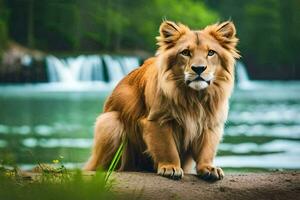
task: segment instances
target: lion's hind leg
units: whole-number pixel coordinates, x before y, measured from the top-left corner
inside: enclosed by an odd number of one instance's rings
[[[102,114],[97,118],[95,127],[94,140],[92,154],[90,158],[84,167],[84,170],[90,171],[94,171],[99,168],[104,169],[104,170],[108,168],[111,162],[114,155],[121,143],[124,132],[124,128],[123,124],[119,121],[119,112],[108,112]]]

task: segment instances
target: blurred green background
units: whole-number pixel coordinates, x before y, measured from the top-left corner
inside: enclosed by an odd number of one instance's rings
[[[249,68],[250,77],[254,79],[300,79],[299,65],[300,61],[298,54],[300,50],[300,22],[300,2],[296,0],[251,0],[245,1],[223,0],[155,0],[151,1],[143,0],[132,1],[128,0],[8,0],[0,0],[0,48],[3,52],[6,41],[11,40],[28,47],[41,50],[46,52],[65,53],[92,52],[112,52],[121,53],[144,52],[152,54],[156,48],[155,41],[159,25],[164,18],[184,23],[195,29],[203,28],[205,25],[219,21],[231,19],[236,24],[240,41],[239,47],[245,63]]]
[[[0,0],[0,160],[14,162],[24,168],[30,168],[40,162],[49,162],[62,156],[67,167],[81,167],[89,156],[93,135],[93,126],[96,116],[101,113],[104,101],[118,81],[147,58],[153,55],[157,47],[155,38],[158,34],[158,28],[163,19],[167,19],[186,24],[194,29],[200,29],[209,24],[230,19],[235,23],[240,41],[238,48],[241,52],[242,58],[236,65],[237,83],[230,105],[229,119],[225,128],[224,140],[220,146],[216,163],[228,169],[300,169],[300,55],[300,0],[245,0],[241,1],[227,0],[135,0],[6,0]]]

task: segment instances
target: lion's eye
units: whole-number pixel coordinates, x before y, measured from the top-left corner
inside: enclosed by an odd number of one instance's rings
[[[190,58],[191,54],[190,50],[186,49],[181,52],[181,54],[185,56],[189,56]]]
[[[208,51],[208,56],[213,56],[215,53],[215,51],[211,50]]]

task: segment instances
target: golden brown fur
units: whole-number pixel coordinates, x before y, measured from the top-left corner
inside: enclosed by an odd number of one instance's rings
[[[209,26],[202,30],[192,31],[187,26],[164,20],[160,27],[160,36],[157,37],[159,48],[155,57],[146,60],[144,64],[121,80],[105,103],[104,113],[99,116],[96,122],[94,145],[92,155],[85,167],[86,170],[95,170],[99,167],[107,169],[114,155],[122,140],[128,140],[119,168],[121,170],[141,170],[156,171],[161,175],[173,178],[182,178],[184,170],[189,171],[193,159],[196,163],[196,172],[205,179],[220,179],[224,176],[222,170],[213,166],[213,161],[217,147],[221,138],[228,111],[228,100],[232,92],[234,81],[234,62],[239,56],[236,46],[238,40],[235,36],[236,32],[232,22],[226,22]],[[201,74],[196,70],[201,69]]]

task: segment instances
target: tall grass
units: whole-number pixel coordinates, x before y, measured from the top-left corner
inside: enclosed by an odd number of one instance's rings
[[[113,171],[115,171],[124,150],[126,142],[122,142],[114,156],[107,172],[97,171],[95,175],[87,175],[82,173],[81,170],[73,170],[73,171],[66,169],[62,161],[63,157],[53,160],[53,163],[47,165],[38,163],[38,167],[34,170],[39,173],[30,173],[30,175],[24,176],[24,172],[18,169],[17,165],[8,165],[0,162],[0,200],[30,200],[34,199],[53,200],[58,200],[62,199],[67,200],[76,200],[89,199],[87,200],[116,199],[121,197],[109,191],[112,183],[108,181]]]
[[[24,176],[24,172],[22,172],[18,169],[5,166],[0,164],[0,200],[31,200],[35,199],[50,200],[81,200],[86,199],[90,200],[113,199],[120,198],[109,190],[111,185],[105,181],[105,173],[101,171],[97,171],[95,175],[85,175],[79,170],[71,171],[66,169],[62,166],[52,167],[45,167],[41,165],[42,171],[36,174],[32,173],[29,175]]]

